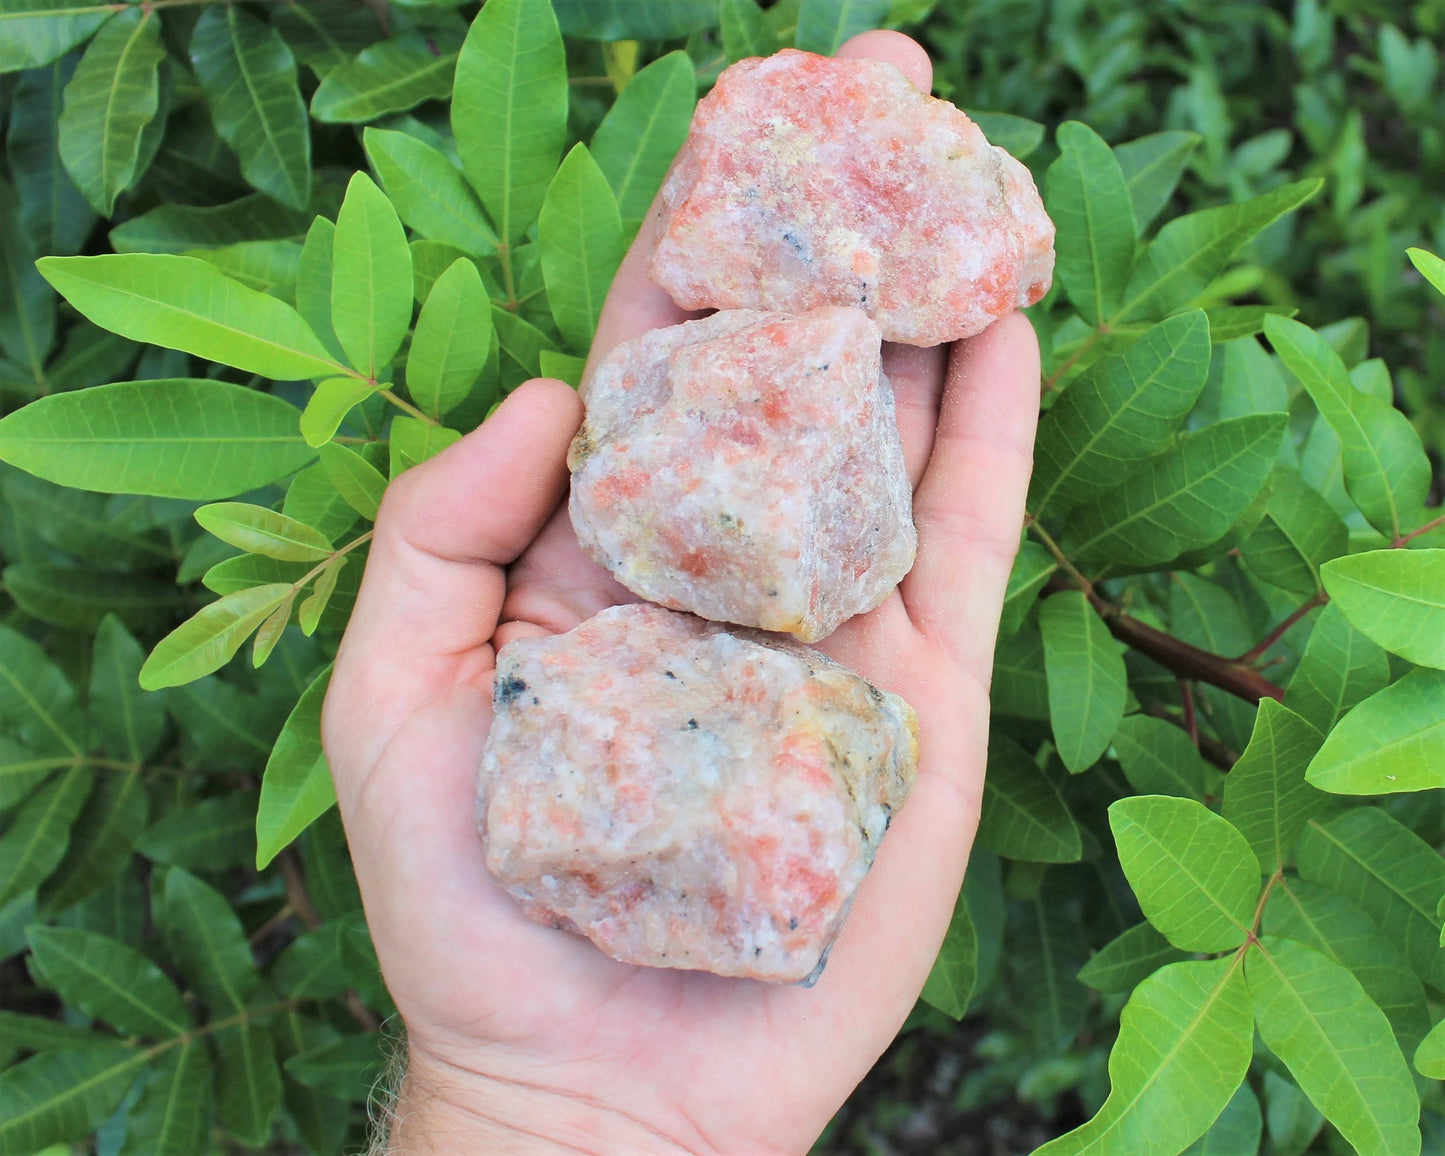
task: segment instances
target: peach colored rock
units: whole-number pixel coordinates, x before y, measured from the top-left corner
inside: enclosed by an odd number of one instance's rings
[[[751,632],[728,633],[717,625],[651,605],[608,608],[566,635],[513,641],[498,654],[494,718],[481,765],[479,815],[488,869],[533,920],[582,934],[619,961],[781,982],[809,980],[818,974],[893,814],[902,806],[916,774],[916,718],[907,704],[806,647]]]
[[[805,641],[820,640],[846,619],[877,606],[910,569],[916,546],[908,482],[889,384],[881,372],[878,328],[857,309],[819,308],[802,316],[734,310],[648,333],[615,349],[599,364],[587,387],[587,418],[569,453],[572,520],[583,548],[631,590],[647,600],[712,619],[792,634]]]
[[[872,60],[834,59],[786,49],[771,57],[742,60],[724,71],[695,114],[691,131],[662,189],[651,275],[683,308],[758,308],[800,312],[822,305],[858,306],[878,320],[884,339],[927,347],[977,333],[998,317],[1042,298],[1052,279],[1054,230],[1027,169],[1001,149],[989,145],[980,129],[954,105],[919,92],[895,66]]]

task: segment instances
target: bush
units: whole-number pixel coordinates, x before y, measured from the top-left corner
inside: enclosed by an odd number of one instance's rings
[[[1030,313],[1046,353],[1036,474],[1000,636],[984,821],[949,936],[901,1044],[966,1056],[949,1107],[1087,1123],[1043,1152],[1257,1151],[1266,1114],[1272,1151],[1413,1152],[1444,1129],[1445,1032],[1431,1029],[1445,974],[1440,946],[1445,878],[1445,529],[1428,452],[1441,452],[1441,303],[1405,263],[1408,244],[1442,241],[1436,4],[1382,24],[1373,5],[1128,5],[1110,0],[878,2],[492,0],[485,6],[409,0],[357,9],[351,0],[110,8],[8,0],[0,8],[8,176],[0,185],[0,481],[4,595],[0,656],[0,1154],[86,1139],[104,1153],[357,1149],[391,1004],[378,976],[317,735],[320,704],[386,481],[454,441],[526,376],[579,377],[602,295],[687,126],[697,94],[729,60],[795,41],[824,52],[873,23],[916,24],[939,58],[939,87],[1034,168],[1059,229],[1057,287]],[[889,1108],[864,1091],[822,1146],[882,1144]],[[1413,267],[1445,291],[1445,266],[1420,248]]]

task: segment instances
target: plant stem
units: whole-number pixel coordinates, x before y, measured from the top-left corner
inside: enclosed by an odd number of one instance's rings
[[[1059,388],[1060,382],[1070,369],[1110,331],[1107,322],[1097,327],[1067,359],[1050,375],[1044,379],[1041,397],[1045,397]]]
[[[1252,666],[1291,628],[1312,610],[1328,602],[1328,595],[1319,590],[1312,598],[1289,615],[1253,647],[1238,658],[1238,662],[1245,665]]]
[[[1224,771],[1229,771],[1238,760],[1239,755],[1225,744],[1206,734],[1199,734],[1198,749],[1203,757]],[[1187,731],[1187,723],[1181,715],[1170,710],[1162,704],[1155,703],[1145,708],[1145,713],[1153,717],[1158,718]]]
[[[498,242],[497,253],[501,260],[503,283],[507,298],[504,307],[511,312],[517,312],[518,305],[511,258],[511,247],[509,242],[502,240]]]
[[[384,388],[377,391],[381,396],[396,406],[408,415],[434,426],[440,426],[439,422],[416,407],[398,396],[389,389]]]
[[[1099,595],[1092,582],[1080,573],[1049,534],[1030,516],[1025,519],[1029,529],[1057,562],[1074,587],[1083,592],[1115,637],[1159,663],[1179,677],[1209,683],[1256,705],[1264,696],[1283,701],[1284,691],[1247,665],[1193,646],[1124,613],[1122,608]],[[1061,588],[1051,582],[1053,589]]]
[[[1185,730],[1194,746],[1198,749],[1200,745],[1200,737],[1195,706],[1192,684],[1184,679],[1179,679],[1178,683],[1182,699],[1184,714]]]
[[[1390,545],[1394,548],[1403,547],[1413,540],[1445,524],[1445,514],[1441,514],[1415,530],[1397,537]]]

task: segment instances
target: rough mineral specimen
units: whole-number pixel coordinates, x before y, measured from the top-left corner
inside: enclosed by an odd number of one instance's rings
[[[583,934],[609,955],[627,962],[778,981],[803,981],[817,975],[891,818],[905,800],[916,772],[916,719],[909,705],[802,645],[749,632],[729,633],[714,624],[653,606],[631,605],[607,609],[566,635],[512,642],[499,653],[494,696],[496,711],[480,772],[479,817],[489,870],[532,919]]]
[[[785,50],[771,57],[745,59],[725,70],[697,110],[689,137],[664,184],[651,275],[683,308],[761,308],[800,312],[824,304],[859,306],[878,321],[885,339],[926,347],[981,332],[994,319],[1041,298],[1052,280],[1054,231],[1027,169],[1003,150],[989,145],[980,129],[955,106],[920,92],[891,64]]]
[[[570,449],[572,520],[582,546],[631,590],[650,601],[717,620],[792,634],[806,642],[825,637],[844,619],[876,607],[911,568],[916,546],[909,486],[894,414],[892,391],[880,368],[880,340],[876,326],[856,308],[821,308],[799,316],[733,310],[647,334],[620,346],[601,362],[588,384],[586,421]]]

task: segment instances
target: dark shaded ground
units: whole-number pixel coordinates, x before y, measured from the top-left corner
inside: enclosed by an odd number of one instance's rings
[[[1072,1099],[1063,1102],[1055,1119],[1043,1118],[1034,1107],[1012,1098],[980,1110],[964,1111],[955,1106],[965,1077],[983,1063],[971,1054],[984,1026],[981,1021],[968,1020],[948,1035],[927,1031],[912,1031],[896,1039],[842,1108],[815,1147],[811,1156],[1025,1156],[1044,1142],[1082,1123],[1084,1116]]]

